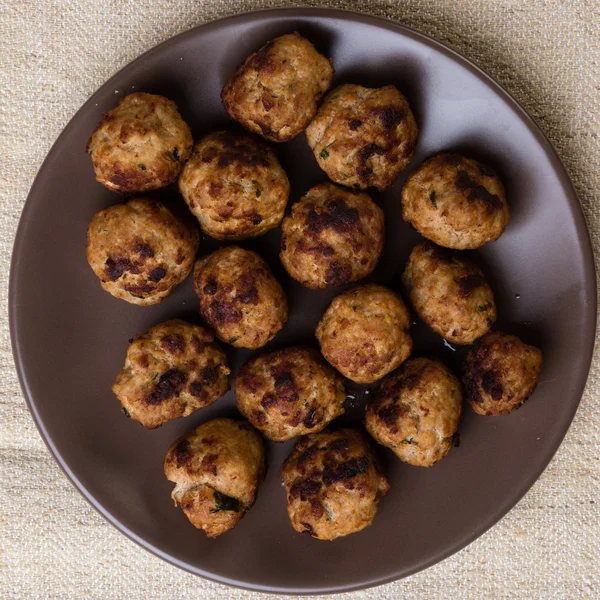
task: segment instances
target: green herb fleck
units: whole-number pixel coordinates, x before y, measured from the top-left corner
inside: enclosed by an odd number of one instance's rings
[[[131,416],[129,412],[125,406],[122,406],[121,409],[123,413],[127,418],[131,418]]]
[[[436,192],[434,191],[432,191],[429,196],[429,198],[435,208],[437,208],[436,196]]]
[[[329,156],[330,155],[328,150],[325,148],[321,150],[320,154],[320,158],[325,159],[327,159]]]
[[[240,503],[237,499],[215,491],[213,493],[215,503],[215,507],[209,511],[212,513],[216,513],[222,511],[227,511],[240,512]]]
[[[179,153],[178,147],[174,147],[172,151],[169,155],[169,156],[173,161],[178,162],[180,158]]]
[[[237,341],[238,338],[237,337],[233,337],[228,340],[228,343],[232,344]]]
[[[488,305],[486,304],[482,305],[478,305],[477,308],[477,312],[484,312],[486,309],[487,311]]]
[[[353,305],[351,306],[352,310],[356,312],[358,308],[356,305]]]
[[[134,298],[144,299],[144,296],[138,295],[131,292],[129,292],[131,296],[136,297]]]
[[[143,164],[140,163],[136,166],[138,166],[138,168],[144,171],[148,168]]]
[[[260,197],[262,193],[260,189],[257,189],[255,193],[257,198],[259,198]]]
[[[402,441],[403,444],[407,444],[409,445],[414,443],[412,437],[411,437],[403,440]]]

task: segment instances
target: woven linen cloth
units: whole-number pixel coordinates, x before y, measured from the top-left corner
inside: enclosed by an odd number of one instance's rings
[[[143,52],[175,34],[213,19],[254,9],[296,5],[290,2],[239,0],[103,0],[0,0],[0,464],[0,598],[258,598],[262,595],[233,589],[187,574],[149,554],[110,526],[76,491],[57,466],[39,436],[21,395],[10,349],[7,309],[9,263],[18,219],[36,173],[50,147],[74,113],[109,76]],[[328,0],[317,5],[358,10],[404,23],[451,46],[483,68],[520,101],[551,139],[569,172],[588,220],[596,252],[600,247],[600,1],[591,0]],[[600,406],[598,402],[600,361],[596,352],[587,388],[571,429],[551,464],[522,501],[496,526],[464,550],[433,567],[410,578],[367,591],[339,596],[353,599],[447,598],[600,598]]]

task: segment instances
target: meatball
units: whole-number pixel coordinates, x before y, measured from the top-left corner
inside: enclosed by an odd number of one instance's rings
[[[478,248],[500,237],[509,221],[509,212],[502,183],[492,169],[476,161],[454,154],[444,153],[431,158],[418,168],[408,179],[402,191],[403,218],[425,237],[441,246],[460,250]]]
[[[223,247],[209,255],[197,260],[194,271],[194,286],[200,302],[200,313],[203,318],[215,331],[218,338],[234,346],[253,349],[261,347],[273,338],[286,322],[288,314],[287,298],[282,288],[263,259],[257,253],[235,246]]]
[[[402,170],[406,168],[413,156],[418,134],[418,128],[406,98],[392,85],[374,89],[345,83],[328,94],[306,131],[307,140],[319,165],[334,182],[347,186],[363,189],[373,186],[382,191],[393,184]]]
[[[332,365],[346,377],[357,383],[373,383],[397,367],[410,355],[412,348],[412,340],[409,333],[411,320],[410,315],[401,298],[390,290],[380,285],[368,284],[344,292],[333,299],[317,326],[316,333],[323,355]]]
[[[293,205],[291,214],[283,220],[280,258],[289,275],[309,288],[318,289],[338,286],[364,278],[373,271],[380,258],[384,242],[384,213],[366,193],[353,192],[330,183],[322,183],[312,188],[297,202]]]
[[[157,304],[171,293],[188,275],[192,269],[199,242],[197,227],[190,227],[174,216],[166,206],[159,202],[146,198],[136,198],[126,203],[117,205],[98,211],[91,220],[87,235],[87,260],[100,281],[103,288],[117,298],[142,306]]]
[[[158,189],[173,183],[177,178],[183,165],[190,157],[193,141],[190,129],[180,116],[175,103],[161,96],[144,93],[134,93],[123,98],[118,106],[104,115],[87,143],[87,151],[91,156],[97,180],[111,190],[123,193],[140,193]]]
[[[480,268],[468,257],[461,253],[447,250],[427,242],[416,245],[412,251],[402,276],[402,281],[408,297],[419,317],[438,334],[449,342],[462,345],[471,343],[489,331],[496,320],[496,307],[493,293]]]
[[[219,418],[204,423],[189,434],[175,441],[166,453],[164,464],[166,478],[176,484],[171,496],[176,506],[180,506],[188,519],[197,529],[202,529],[208,538],[214,538],[232,529],[240,520],[255,501],[258,485],[265,472],[265,449],[260,435],[246,422],[223,418]]]
[[[212,404],[228,390],[228,376],[230,372],[226,355],[214,341],[214,335],[207,329],[175,318],[155,326],[146,333],[135,337],[129,345],[124,366],[118,375],[112,389],[121,403],[124,414],[152,429],[174,419],[192,414],[195,410]]]
[[[260,139],[246,134],[236,135],[223,131],[210,134],[196,144],[192,157],[186,164],[179,179],[179,188],[190,209],[198,219],[204,232],[214,238],[225,240],[238,240],[258,236],[277,226],[283,218],[290,188],[288,179],[273,150]]]
[[[490,332],[478,340],[474,347],[470,349],[465,358],[462,368],[462,378],[465,389],[466,396],[475,412],[482,415],[498,416],[507,414],[519,408],[533,392],[537,384],[542,365],[542,353],[538,348],[524,343],[517,337],[498,332]]]
[[[331,60],[318,53],[312,44],[296,32],[273,39],[246,59],[223,89],[221,95],[224,106],[231,117],[248,129],[274,142],[283,142],[291,140],[305,129],[317,111],[317,104],[330,86],[333,75]]]
[[[248,420],[268,438],[275,441],[285,441],[299,435],[321,431],[332,420],[344,412],[343,405],[346,397],[343,380],[336,372],[327,365],[316,350],[308,347],[291,347],[264,353],[248,361],[240,370],[236,378],[235,391],[238,409]]]
[[[387,493],[390,485],[382,472],[378,457],[366,436],[360,430],[342,429],[335,432],[326,432],[311,434],[299,440],[291,454],[284,462],[282,474],[287,496],[287,508],[292,526],[296,531],[306,533],[321,540],[331,540],[360,531],[372,523],[377,513],[381,497]]]
[[[460,382],[441,361],[424,358],[415,358],[405,362],[402,367],[384,379],[374,401],[367,405],[365,423],[367,430],[377,442],[389,448],[403,461],[414,466],[430,467],[448,454],[453,445],[458,445],[458,436],[457,432],[461,415],[462,393]]]

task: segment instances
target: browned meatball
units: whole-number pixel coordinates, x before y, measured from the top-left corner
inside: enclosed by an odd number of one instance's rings
[[[489,331],[496,320],[496,307],[493,293],[480,268],[467,256],[462,253],[443,249],[428,242],[414,246],[402,277],[402,281],[408,297],[419,317],[444,339],[456,344],[469,344]]]
[[[350,429],[342,429],[335,432],[325,432],[312,434],[300,439],[291,454],[284,462],[282,476],[287,495],[288,511],[292,526],[296,531],[307,533],[318,539],[331,540],[360,531],[372,523],[377,513],[381,497],[387,493],[390,485],[382,472],[379,460],[370,442],[361,431]]]
[[[460,383],[447,367],[439,361],[426,358],[416,358],[407,361],[396,371],[385,378],[373,402],[367,405],[365,422],[367,430],[378,442],[389,448],[403,461],[415,466],[429,467],[445,457],[457,440],[457,433],[462,407],[462,392]]]
[[[469,350],[463,363],[462,376],[467,398],[477,414],[496,416],[505,415],[519,408],[533,392],[537,384],[542,365],[542,353],[538,348],[524,343],[517,337],[498,332],[490,332],[478,340],[474,347]]]
[[[222,90],[222,101],[230,116],[248,129],[274,142],[284,142],[292,139],[304,130],[316,113],[317,104],[331,83],[333,72],[330,60],[318,53],[309,41],[295,32],[274,39],[249,56]]]
[[[291,277],[310,288],[319,289],[338,286],[364,278],[373,271],[379,260],[383,247],[385,230],[383,212],[366,193],[353,192],[331,183],[322,183],[312,188],[297,202],[293,205],[291,214],[283,220],[280,258]]]
[[[287,299],[282,288],[263,259],[256,253],[236,246],[220,247],[220,249],[198,260],[194,270],[194,286],[200,301],[200,313],[205,321],[214,329],[218,338],[234,346],[255,349],[264,345],[275,336],[287,320]]]
[[[192,414],[195,410],[210,405],[228,390],[228,376],[230,372],[226,356],[214,339],[213,333],[203,327],[197,326],[178,319],[174,319],[155,326],[143,335],[136,336],[129,346],[124,367],[119,373],[113,386],[113,391],[122,404],[124,413],[151,429],[173,419]]]
[[[373,383],[397,367],[410,355],[412,348],[412,340],[409,333],[410,323],[410,314],[399,296],[381,285],[369,284],[350,289],[335,297],[318,324],[316,330],[316,335],[325,358],[346,377],[357,383]]]
[[[306,130],[306,137],[318,163],[332,181],[346,186],[365,189],[373,185],[381,191],[393,184],[402,170],[406,167],[412,158],[417,140],[418,130],[413,114],[405,97],[392,85],[374,89],[356,85],[344,84],[327,94],[315,117]]]
[[[238,409],[248,420],[268,438],[275,441],[286,441],[298,435],[321,431],[332,420],[344,412],[343,404],[346,397],[343,380],[335,371],[328,366],[317,351],[309,347],[291,347],[264,353],[248,361],[237,374],[235,391]]]
[[[180,506],[188,519],[195,527],[202,529],[209,539],[227,532],[235,526],[255,501],[258,485],[265,473],[265,449],[260,435],[246,422],[223,418],[206,422],[173,443],[165,456],[164,467],[165,477],[176,484],[171,495],[176,507]]]
[[[161,96],[140,92],[123,97],[118,106],[104,115],[88,142],[87,151],[91,156],[97,180],[111,190],[123,193],[139,193],[159,189],[174,182],[191,153],[193,141],[190,129],[180,116],[175,103]]]
[[[176,217],[161,203],[148,198],[135,198],[124,204],[115,205],[97,212],[90,223],[87,236],[87,260],[99,279],[103,288],[116,297],[141,306],[153,305],[167,297],[188,275],[192,268],[199,242],[197,227],[189,227]]]
[[[433,157],[421,165],[408,179],[402,191],[403,218],[425,237],[441,246],[458,250],[478,248],[500,237],[509,221],[509,210],[506,202],[504,188],[496,173],[490,168],[476,161],[454,154],[443,153]]]
[[[273,150],[259,138],[246,134],[234,134],[224,131],[218,131],[210,134],[196,144],[192,157],[186,164],[179,179],[179,188],[190,209],[198,219],[204,232],[217,239],[234,240],[256,237],[277,226],[283,218],[289,194],[289,181]]]

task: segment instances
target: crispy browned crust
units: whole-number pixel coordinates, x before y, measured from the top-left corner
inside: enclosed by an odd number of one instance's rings
[[[306,533],[318,539],[331,540],[360,531],[371,524],[377,513],[381,497],[387,493],[389,486],[374,448],[366,436],[358,430],[342,429],[337,431],[312,434],[300,439],[291,454],[284,462],[282,474],[287,496],[288,512],[292,526],[298,532]]]
[[[467,398],[477,414],[496,416],[508,414],[521,406],[533,392],[537,384],[542,366],[542,353],[538,348],[524,343],[517,337],[494,331],[483,336],[467,354],[462,367],[462,378]]]
[[[273,39],[249,56],[222,90],[221,98],[229,115],[248,129],[274,142],[289,141],[305,129],[316,113],[317,104],[330,85],[333,74],[332,61],[319,54],[311,43],[296,32]]]
[[[383,211],[364,192],[354,192],[328,182],[313,187],[297,202],[293,205],[291,214],[283,220],[280,257],[285,268],[292,277],[307,287],[318,289],[338,286],[364,278],[372,272],[379,260],[383,248],[385,231]]]
[[[248,420],[268,438],[275,441],[285,441],[297,436],[320,431],[332,420],[343,413],[343,403],[346,397],[343,380],[333,369],[328,366],[317,351],[309,347],[290,347],[265,353],[249,360],[239,371],[236,379],[235,388],[238,409]]]

